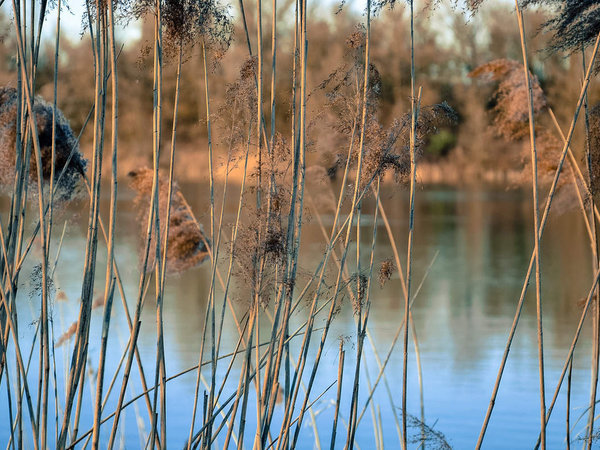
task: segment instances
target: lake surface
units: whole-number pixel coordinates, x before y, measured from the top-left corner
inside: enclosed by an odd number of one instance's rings
[[[452,189],[444,187],[426,187],[417,192],[414,285],[424,282],[412,308],[422,363],[423,405],[420,400],[416,359],[411,339],[409,370],[408,413],[419,418],[423,407],[425,422],[457,449],[474,447],[483,422],[533,246],[533,222],[529,191],[489,189]],[[590,245],[580,211],[574,210],[551,216],[542,243],[542,285],[547,399],[551,399],[581,313],[580,300],[586,297],[592,282]],[[528,294],[484,444],[488,449],[533,448],[539,431],[539,403],[534,281]],[[165,312],[167,372],[170,376],[197,364],[211,270],[208,264],[168,279]],[[87,206],[82,200],[60,218],[53,238],[58,241],[64,220],[69,220],[54,281],[58,292],[53,311],[56,338],[77,318],[85,241]],[[345,339],[346,363],[342,418],[347,419],[356,347],[356,329],[351,307],[346,304],[334,320],[311,399],[336,380],[339,338]],[[397,272],[383,288],[373,285],[369,331],[379,355],[383,360],[403,318],[405,305]],[[124,187],[119,204],[117,259],[132,312],[138,283],[138,230],[131,204],[132,193]],[[195,371],[168,383],[168,442],[179,449],[188,435],[195,381]],[[591,353],[591,324],[588,320],[576,352],[572,375],[571,410],[572,437],[583,430],[587,417],[573,425],[589,404]],[[408,193],[387,190],[381,195],[404,262],[406,253]],[[38,307],[26,277],[38,256],[34,253],[21,278],[20,337],[22,347],[28,349],[34,334]],[[148,380],[153,380],[156,345],[155,307],[150,300],[144,310],[139,345]],[[116,298],[111,329],[107,374],[114,373],[129,335],[120,298]],[[301,263],[305,272],[313,271],[325,248],[318,222],[314,216],[305,226]],[[148,416],[142,400],[127,408],[122,420],[124,434],[119,437],[126,448],[143,447],[137,432],[141,419],[148,430]],[[400,447],[388,393],[382,382],[374,398],[374,412],[381,415],[386,448]],[[315,419],[321,445],[328,448],[336,391],[335,385],[315,405]],[[566,400],[563,389],[548,427],[548,448],[564,448]],[[400,341],[388,362],[386,380],[396,409],[401,403],[402,354]],[[208,226],[206,187],[187,185],[182,188],[201,222]],[[361,372],[360,410],[366,398],[367,385],[377,377],[378,367],[371,344],[365,343],[367,371]],[[368,408],[359,426],[355,440],[361,449],[374,448],[372,409]],[[59,398],[64,398],[64,379],[73,342],[69,342],[56,351]],[[101,311],[94,311],[89,351],[91,368],[97,368]],[[10,436],[4,378],[0,398],[0,444],[6,445]],[[382,222],[378,226],[376,264],[393,256]],[[365,201],[363,244],[366,257],[370,247],[373,199]],[[80,432],[91,428],[92,389],[85,389]],[[306,417],[298,448],[315,448],[315,433],[310,417]],[[230,319],[225,325],[224,352],[234,347],[238,333]],[[105,251],[99,250],[96,288],[100,296],[104,285]],[[140,392],[139,378],[134,368],[129,394]],[[226,223],[234,221],[235,206],[232,200],[225,214]],[[296,319],[299,325],[307,313],[305,304],[298,311]],[[346,441],[343,424],[338,429],[339,447]],[[113,393],[104,411],[111,412],[117,398]],[[250,416],[246,439],[253,439],[253,420]],[[261,324],[263,337],[270,329],[266,317]],[[36,357],[32,364],[32,381],[37,379]],[[410,436],[418,436],[421,428],[413,426]],[[223,376],[227,363],[220,364],[218,375]],[[102,428],[105,439],[110,431],[109,423]],[[332,218],[324,215],[324,226],[331,225]],[[237,364],[232,379],[237,384]],[[244,294],[234,288],[234,297]]]

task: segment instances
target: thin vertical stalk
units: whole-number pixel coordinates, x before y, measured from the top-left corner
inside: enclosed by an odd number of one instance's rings
[[[410,162],[411,168],[410,191],[409,222],[406,276],[406,286],[407,294],[405,300],[405,305],[404,320],[406,325],[404,329],[403,344],[403,363],[402,386],[402,446],[403,450],[407,450],[407,407],[408,341],[408,324],[410,313],[412,270],[413,243],[414,239],[414,221],[416,178],[416,129],[418,117],[418,106],[415,88],[415,65],[414,58],[415,54],[414,43],[414,0],[410,0],[410,27],[411,49],[411,119],[410,142]]]
[[[277,0],[272,0],[272,52],[271,56],[272,60],[271,81],[271,125],[270,148],[274,150],[274,140],[276,125],[276,77],[277,73],[276,69],[277,53]]]
[[[534,240],[535,264],[536,296],[537,326],[538,356],[540,404],[541,436],[541,443],[542,449],[546,449],[546,423],[545,416],[546,412],[545,391],[545,381],[543,351],[542,303],[541,288],[540,247],[540,237],[538,232],[540,223],[539,210],[538,187],[537,158],[537,152],[535,135],[534,112],[534,103],[531,78],[529,74],[529,67],[523,18],[523,14],[518,0],[515,0],[516,9],[519,28],[524,69],[528,92],[529,131],[530,137],[533,186]]]
[[[332,431],[330,443],[330,450],[335,450],[335,442],[336,438],[337,426],[341,401],[341,397],[343,381],[344,362],[345,356],[345,352],[343,348],[343,340],[340,340],[339,351],[338,375],[337,378],[337,391],[333,424],[332,427]]]
[[[263,96],[263,62],[262,39],[262,0],[256,0],[257,26],[257,59],[258,63],[257,72],[257,156],[258,160],[257,167],[257,196],[256,201],[258,210],[261,210],[262,168],[262,142],[261,137],[263,112],[262,108]]]
[[[203,40],[202,47],[204,78],[205,104],[206,115],[208,160],[210,221],[211,239],[214,245],[215,221],[214,182],[214,176],[212,134],[210,106],[210,91],[209,91],[206,55],[205,45]],[[194,401],[190,429],[188,440],[188,450],[192,444],[192,439],[196,416],[199,397],[200,383],[202,375],[201,371],[202,367],[200,363],[203,357],[206,340],[206,331],[208,326],[209,318],[214,317],[214,289],[216,268],[216,264],[218,256],[214,249],[210,252],[211,262],[211,283],[209,289],[208,299],[204,321],[204,327],[199,354],[199,364],[196,379]],[[206,410],[203,412],[205,417],[209,415]],[[206,435],[211,433],[205,433],[203,439],[206,439]],[[212,402],[208,403],[212,408]],[[216,362],[212,360],[213,366]]]
[[[571,399],[571,388],[573,357],[569,361],[569,369],[567,377],[567,385],[566,408],[566,417],[565,421],[566,435],[565,439],[566,443],[566,449],[570,450],[571,437],[570,434],[570,421]]]
[[[593,310],[593,338],[592,361],[591,374],[590,397],[588,423],[587,449],[591,450],[594,437],[594,426],[600,356],[600,292],[596,291],[594,298],[595,307]],[[592,265],[593,273],[597,271],[599,264],[599,245],[596,226],[596,218],[594,213],[595,209],[594,190],[592,183],[592,164],[590,142],[590,129],[587,92],[584,99],[584,114],[586,153],[586,163],[588,171],[589,188],[591,195],[589,196],[590,210],[590,221],[592,256]],[[582,64],[584,72],[586,66],[585,49],[582,48]]]
[[[122,378],[122,382],[110,436],[107,447],[109,450],[113,448],[121,414],[134,356],[138,357],[138,365],[142,366],[137,351],[137,342],[141,325],[141,313],[144,301],[147,283],[150,250],[150,246],[153,233],[160,234],[160,229],[158,221],[158,197],[159,187],[158,168],[160,153],[160,142],[157,135],[159,131],[160,120],[157,121],[157,110],[159,93],[157,79],[159,68],[162,68],[162,61],[157,61],[157,56],[162,57],[162,51],[155,53],[155,77],[153,127],[153,161],[154,167],[152,185],[144,243],[144,247],[134,317],[132,321],[133,327],[130,331],[130,339],[128,345],[128,355]],[[161,437],[156,437],[156,414],[154,414],[157,398],[155,392],[154,403],[150,408],[151,419],[153,423],[152,430],[152,447]],[[160,264],[160,249],[157,245],[160,240],[160,236],[156,236],[155,251],[155,264]],[[155,39],[162,48],[162,40],[157,38],[158,19],[159,11],[157,9],[155,20]],[[157,298],[157,314],[160,314],[159,305],[159,298]],[[157,344],[157,351],[161,347],[160,340]],[[157,357],[157,366],[161,358]],[[159,371],[158,369],[155,373],[155,379]],[[160,441],[156,444],[161,446]],[[160,7],[160,1],[157,6]]]
[[[350,214],[347,221],[343,255],[335,286],[335,295],[330,307],[310,376],[304,399],[290,446],[295,447],[300,431],[312,388],[335,308],[337,298],[340,291],[343,270],[348,252],[351,231],[358,204],[362,199],[364,191],[360,190],[366,129],[367,111],[367,100],[369,81],[371,0],[367,0],[367,36],[365,46],[365,65],[362,96],[361,129],[360,146],[357,165],[354,191]],[[299,389],[301,377],[304,369],[310,341],[307,337],[311,334],[312,323],[307,328],[306,340],[303,344],[301,356],[302,360],[298,364],[299,368],[296,373],[292,385],[295,389],[291,400],[286,407],[286,418],[282,424],[283,436],[280,435],[279,448],[287,444],[289,430],[283,426],[289,426],[294,405]],[[305,117],[306,58],[304,54],[302,59],[303,65],[302,95],[301,130],[300,138],[303,143],[305,131],[304,121]],[[302,30],[305,54],[306,50],[306,1],[304,0],[302,12]],[[319,290],[322,278],[321,278],[311,307],[311,315],[314,310],[319,294]],[[324,272],[324,267],[321,273],[322,277]]]
[[[154,54],[154,96],[153,119],[153,161],[154,177],[157,181],[153,192],[156,206],[154,210],[155,218],[155,263],[156,309],[157,343],[156,352],[155,385],[160,385],[160,389],[154,390],[153,413],[154,411],[151,433],[151,448],[154,448],[158,425],[158,404],[160,400],[160,438],[166,447],[166,381],[166,374],[164,348],[164,294],[162,272],[161,236],[160,199],[160,182],[159,169],[161,149],[162,129],[162,81],[163,59],[162,16],[162,0],[156,0],[154,28],[155,33]],[[165,220],[168,224],[170,211],[167,207]]]

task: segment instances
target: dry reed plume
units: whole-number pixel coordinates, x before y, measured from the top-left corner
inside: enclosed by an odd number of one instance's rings
[[[407,181],[410,174],[410,141],[411,113],[407,113],[395,120],[390,127],[381,134],[374,134],[373,139],[369,140],[366,150],[364,180],[367,181],[378,176],[382,176],[388,171],[392,171],[398,181],[403,183]],[[415,145],[415,151],[417,159],[421,157],[428,137],[438,132],[441,127],[454,125],[458,120],[457,114],[447,102],[420,107],[416,124]]]
[[[209,257],[209,250],[210,242],[204,233],[202,225],[198,222],[176,183],[173,183],[172,199],[170,209],[169,230],[167,248],[167,272],[172,273],[180,273],[201,263]],[[144,167],[131,171],[128,175],[130,179],[130,185],[136,192],[135,204],[138,211],[138,219],[143,231],[146,224],[148,211],[152,194],[153,172],[150,168]],[[160,242],[164,243],[164,219],[167,215],[167,206],[169,191],[168,179],[161,174],[159,178],[159,216],[161,220],[161,231]],[[147,268],[153,268],[154,256],[151,251]]]
[[[391,278],[396,269],[392,257],[381,262],[379,272],[379,283],[382,288]]]
[[[255,82],[257,71],[257,57],[248,57],[242,64],[239,70],[239,74],[236,80],[226,86],[224,101],[215,114],[216,121],[224,136],[223,143],[230,148],[237,159],[241,158],[241,155],[244,154],[251,134],[254,129],[255,120],[256,90]],[[228,158],[233,156],[231,151]]]
[[[56,109],[54,182],[58,182],[57,199],[66,200],[74,196],[78,189],[79,182],[85,172],[86,162],[79,150],[78,142],[71,129],[69,123],[60,110]],[[17,138],[16,132],[18,108],[18,97],[16,89],[9,87],[0,87],[0,184],[5,188],[12,189],[15,177],[17,154],[16,144]],[[53,107],[37,95],[34,101],[34,109],[41,154],[42,168],[42,174],[45,183],[49,183],[52,171],[52,137]],[[35,185],[37,178],[37,165],[35,153],[32,147],[29,168],[29,182]],[[59,177],[64,168],[64,172],[59,182]]]
[[[439,450],[448,450],[452,449],[443,433],[434,429],[433,427],[428,425],[418,418],[409,414],[407,416],[411,435],[409,441],[414,444],[418,444],[420,447]]]
[[[215,50],[216,54],[222,56],[230,46],[233,38],[233,24],[228,5],[222,5],[219,0],[166,0],[161,5],[162,30],[164,35],[164,51],[167,56],[176,55],[180,46],[190,48],[201,42]],[[113,4],[118,21],[127,25],[130,21],[141,19],[156,13],[156,2],[152,0],[122,0]],[[98,2],[89,2],[89,12],[94,20],[98,6],[104,13],[108,6],[108,0],[102,0]],[[84,28],[88,27],[89,22],[86,12],[82,22]]]
[[[526,137],[529,131],[528,92],[527,82],[524,75],[523,65],[516,61],[508,59],[497,59],[482,65],[478,67],[467,75],[472,78],[478,78],[489,81],[495,81],[500,82],[494,93],[496,104],[493,109],[495,114],[494,123],[497,133],[510,140]],[[538,78],[530,73],[532,84],[534,107],[534,112],[538,113],[547,107],[546,97],[539,84]]]
[[[529,134],[528,88],[522,64],[516,61],[505,59],[500,59],[481,65],[469,73],[469,77],[500,82],[493,95],[496,103],[493,109],[494,116],[493,123],[495,132],[506,139],[516,141],[522,140],[522,148],[520,157],[516,162],[521,173],[519,183],[532,183],[532,172],[529,140],[525,139]],[[537,122],[536,127],[536,137],[538,182],[549,186],[554,178],[563,148],[563,143],[552,133]],[[575,190],[571,188],[563,189],[567,185],[571,186],[570,179],[562,176],[558,181],[557,189],[562,207],[557,207],[555,211],[565,211],[576,204],[574,200]],[[547,108],[547,99],[539,84],[537,77],[530,73],[531,78],[535,113],[541,112]]]
[[[246,219],[240,225],[237,239],[234,250],[239,269],[235,271],[241,289],[245,292],[260,289],[256,296],[260,297],[262,306],[266,307],[275,293],[278,277],[284,265],[284,260],[289,251],[286,239],[286,232],[288,225],[288,215],[290,207],[290,183],[289,179],[290,159],[290,145],[281,135],[275,134],[271,154],[263,159],[261,166],[256,168],[250,176],[255,180],[261,180],[261,191],[264,197],[262,206],[257,209],[255,201],[258,185],[251,186],[246,194],[243,208]]]
[[[333,161],[327,171],[332,178],[345,161],[348,139],[354,140],[351,144],[353,148],[352,161],[357,161],[361,146],[361,136],[357,131],[361,129],[362,94],[364,81],[361,77],[366,39],[363,28],[359,28],[346,39],[347,52],[352,60],[352,64],[346,64],[336,69],[320,84],[319,88],[325,90],[329,108],[333,117],[330,124],[339,136],[336,143],[342,148],[334,155],[325,155],[326,159]],[[360,185],[365,186],[374,179],[382,177],[388,172],[393,173],[397,181],[403,183],[407,182],[410,174],[410,133],[412,114],[407,113],[393,121],[389,127],[384,127],[379,121],[377,116],[382,87],[381,76],[375,64],[370,63],[366,99],[366,120],[364,126],[364,158]],[[422,155],[423,149],[428,137],[436,133],[440,127],[454,125],[458,120],[457,113],[445,102],[437,104],[420,107],[416,126],[415,149],[418,158]]]

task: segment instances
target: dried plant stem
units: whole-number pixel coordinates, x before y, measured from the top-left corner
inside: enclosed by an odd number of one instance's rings
[[[205,46],[203,42],[204,81],[205,85],[205,105],[207,116],[207,122],[209,165],[208,169],[209,173],[210,211],[211,238],[214,242],[214,182],[212,139],[210,123],[210,104]],[[214,310],[214,274],[216,270],[216,260],[215,251],[218,251],[218,244],[211,252],[211,271],[213,275],[209,289],[209,295],[206,313],[204,323],[205,323],[199,355],[199,362],[202,361],[206,337],[206,331],[211,310]],[[192,444],[193,431],[197,412],[197,408],[199,396],[199,390],[201,375],[201,364],[199,364],[195,387],[195,391],[190,429],[187,445],[188,450]],[[207,410],[204,417],[209,415]],[[210,404],[212,408],[212,400]],[[213,363],[215,362],[213,357]]]
[[[155,4],[154,21],[154,73],[153,138],[153,167],[155,180],[152,193],[156,207],[154,209],[155,267],[156,313],[157,339],[155,374],[155,385],[160,384],[160,414],[158,408],[158,390],[154,390],[152,427],[150,433],[151,448],[154,448],[158,427],[158,416],[160,415],[160,438],[166,447],[166,374],[164,350],[164,321],[163,317],[164,305],[164,288],[161,270],[163,262],[161,252],[161,235],[159,199],[159,169],[161,150],[162,126],[162,99],[163,67],[162,2],[157,0]],[[170,217],[170,207],[166,207],[165,220],[167,225]],[[170,180],[169,191],[172,196],[172,174]],[[168,224],[166,229],[168,233]]]
[[[334,417],[330,442],[330,450],[335,450],[335,444],[337,428],[338,419],[341,402],[341,398],[344,366],[345,352],[343,348],[343,341],[340,339],[339,352],[338,374],[337,379],[337,393],[336,397]]]
[[[32,49],[30,65],[32,71],[29,79],[27,79],[27,69],[24,56],[25,47],[19,21],[15,20],[15,24],[17,39],[17,45],[20,63],[18,68],[25,81],[23,85],[28,114],[29,114],[28,122],[34,149],[37,167],[38,201],[38,210],[41,227],[43,231],[41,236],[42,258],[41,321],[40,369],[38,381],[37,418],[32,425],[38,422],[40,434],[34,433],[34,446],[46,446],[47,428],[49,365],[48,314],[48,237],[45,219],[45,204],[43,188],[43,176],[41,162],[42,158],[38,136],[36,119],[33,107],[33,91],[35,84],[34,67],[37,63],[37,59],[33,59],[34,49],[34,40],[32,35],[31,40]],[[13,9],[16,17],[18,9],[13,0]],[[8,315],[12,314],[6,303],[5,310]],[[32,17],[32,33],[33,33],[33,15]],[[40,407],[42,416],[40,421]],[[41,444],[37,441],[41,438]]]
[[[316,293],[312,303],[310,317],[305,340],[302,345],[301,355],[291,385],[291,398],[286,401],[286,406],[278,443],[278,448],[284,448],[288,444],[291,415],[298,393],[300,385],[299,381],[305,368],[307,354],[310,341],[309,337],[313,324],[313,314],[316,308],[321,282],[319,281]],[[335,290],[335,295],[330,308],[310,376],[303,404],[301,408],[293,438],[290,443],[293,448],[296,444],[310,394],[314,381],[333,314],[340,287],[342,275],[342,268],[338,273]],[[306,6],[303,1],[301,11],[301,29],[303,45],[302,60],[301,116],[301,124],[300,141],[303,149],[305,108],[306,64]],[[342,228],[346,229],[343,255],[341,261],[341,266],[343,269],[347,253],[352,223],[356,210],[356,206],[361,199],[364,191],[359,196],[359,183],[356,182],[350,215]],[[359,154],[356,172],[356,180],[360,180],[360,176],[362,165],[362,150]],[[365,82],[363,100],[366,109],[366,94],[368,83]],[[365,79],[368,80],[368,62],[366,62]],[[324,273],[324,266],[321,270],[321,281]],[[364,143],[364,127],[361,139]],[[325,264],[329,253],[329,249],[325,256]],[[366,113],[363,108],[363,118]],[[370,4],[369,0],[368,11],[370,11]]]
[[[415,65],[414,58],[415,54],[414,39],[414,9],[413,0],[410,1],[410,25],[411,47],[411,119],[410,142],[410,163],[411,167],[410,184],[409,224],[406,274],[406,289],[404,322],[408,324],[410,312],[412,270],[413,243],[414,237],[414,222],[416,178],[416,130],[418,118],[421,93],[421,89],[419,89],[418,98],[416,95],[415,84],[416,80],[415,73]],[[407,450],[407,398],[408,376],[408,326],[404,328],[403,347],[403,364],[402,387],[402,449]]]
[[[542,449],[546,449],[546,427],[545,414],[546,410],[545,391],[545,374],[544,369],[543,346],[542,307],[541,287],[540,238],[538,232],[540,224],[539,213],[537,159],[537,152],[535,135],[534,112],[534,104],[531,77],[529,75],[529,67],[524,27],[523,14],[518,0],[515,0],[516,10],[519,28],[525,78],[527,82],[528,94],[529,125],[533,186],[534,240],[535,268],[536,294],[537,328],[538,354],[539,380],[540,404],[541,436],[541,443]]]
[[[567,377],[567,387],[566,410],[566,417],[565,421],[566,435],[565,439],[566,443],[566,449],[570,450],[571,437],[570,436],[570,416],[571,404],[570,406],[571,400],[571,391],[572,383],[571,385],[572,376],[573,358],[571,358],[569,362],[569,369]]]
[[[600,358],[600,292],[596,291],[594,296],[593,333],[593,342],[590,395],[588,423],[588,434],[586,442],[587,449],[591,450],[594,437],[594,426],[596,401]],[[594,213],[595,209],[595,204],[594,195],[590,195],[589,199],[590,205],[590,218],[592,258],[592,268],[593,272],[597,272],[599,265],[599,245],[596,227],[596,222]],[[590,191],[593,191],[592,186],[593,173],[590,143],[590,130],[587,91],[584,100],[584,109],[585,113],[584,117],[586,144],[586,159]],[[584,73],[586,68],[585,53],[585,49],[582,47],[582,65]],[[587,213],[584,213],[587,220]]]
[[[353,392],[351,400],[351,412],[349,418],[349,425],[347,437],[346,448],[353,449],[355,436],[358,423],[357,418],[359,385],[360,369],[361,361],[363,354],[363,349],[371,303],[370,291],[373,272],[375,249],[377,234],[378,209],[376,206],[373,220],[373,229],[370,260],[369,273],[367,280],[365,307],[363,312],[362,298],[357,299],[358,306],[357,329],[357,357],[355,369],[353,388]],[[380,185],[380,181],[378,178],[375,199],[376,205],[379,203]],[[360,239],[357,237],[357,248],[360,247]],[[358,222],[356,227],[360,227],[360,222]],[[359,285],[358,290],[360,296],[360,286]],[[357,256],[357,261],[360,256]]]
[[[256,0],[257,22],[257,58],[258,62],[257,75],[257,149],[257,157],[258,161],[257,168],[257,181],[256,196],[257,209],[261,210],[262,170],[262,140],[260,139],[262,128],[262,122],[263,112],[262,108],[263,96],[263,63],[262,40],[262,0]]]

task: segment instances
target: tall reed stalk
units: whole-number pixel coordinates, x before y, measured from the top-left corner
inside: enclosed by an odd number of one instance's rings
[[[413,0],[409,0],[410,10],[411,74],[411,117],[410,140],[410,165],[411,169],[410,182],[409,230],[408,231],[408,244],[406,274],[406,290],[404,320],[403,353],[402,398],[402,446],[403,450],[407,450],[407,400],[408,378],[408,337],[409,333],[408,326],[410,310],[413,256],[414,228],[415,200],[416,178],[416,132],[419,110],[420,88],[417,98],[415,86],[415,71],[414,22],[414,9]]]
[[[545,389],[545,381],[543,347],[542,310],[541,283],[540,252],[540,237],[537,231],[540,225],[539,213],[537,156],[536,139],[534,117],[534,103],[531,79],[529,73],[529,68],[523,16],[519,1],[515,0],[522,52],[524,71],[527,84],[528,99],[529,125],[533,187],[534,242],[535,266],[536,296],[537,326],[538,354],[539,376],[540,407],[541,425],[541,445],[544,450],[546,447],[546,429],[545,416],[546,412]]]

